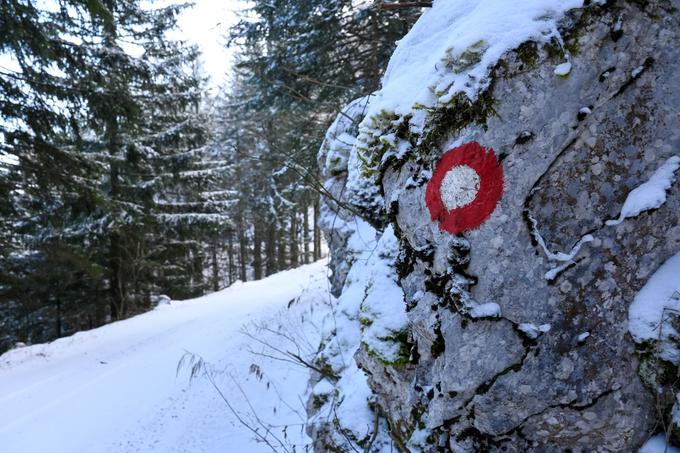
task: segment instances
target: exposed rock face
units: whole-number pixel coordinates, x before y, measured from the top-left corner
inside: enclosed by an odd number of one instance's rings
[[[436,146],[394,159],[384,159],[379,167],[378,188],[386,203],[383,221],[392,225],[401,249],[395,265],[404,300],[408,321],[409,363],[386,363],[360,347],[355,358],[368,377],[380,415],[389,423],[393,444],[406,451],[634,451],[660,427],[656,405],[668,414],[675,399],[655,395],[648,385],[664,383],[641,377],[640,361],[647,370],[651,363],[630,338],[627,326],[628,307],[648,278],[664,261],[680,251],[680,183],[671,187],[664,205],[611,227],[604,222],[617,217],[627,194],[646,180],[666,160],[680,151],[680,1],[619,2],[573,10],[561,24],[565,48],[528,43],[506,55],[492,72],[494,82],[482,99],[493,99],[493,109],[483,124],[471,123],[459,130],[442,130]],[[430,218],[424,199],[427,176],[442,153],[453,146],[475,140],[501,157],[505,183],[504,196],[488,221],[476,230],[457,236],[442,232]],[[347,234],[326,224],[333,251],[334,287],[339,293],[350,265],[344,258]],[[329,191],[361,212],[362,204],[342,191],[347,179],[345,166],[332,176],[326,166]],[[467,310],[471,303],[498,303],[500,317],[472,318]],[[554,73],[567,52],[572,66],[566,78]],[[553,259],[545,252],[569,252],[578,252],[566,263]],[[353,214],[341,210],[344,226]],[[590,234],[578,250],[573,247]]]

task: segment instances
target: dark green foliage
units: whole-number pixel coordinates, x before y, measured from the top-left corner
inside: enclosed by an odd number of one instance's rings
[[[10,334],[0,339],[0,351],[15,341],[42,341],[144,311],[153,305],[155,295],[166,292],[172,297],[195,297],[214,287],[205,281],[206,251],[220,230],[231,226],[226,217],[229,191],[218,197],[204,194],[225,188],[225,179],[211,168],[219,158],[211,155],[208,121],[199,111],[202,95],[202,81],[196,71],[198,50],[167,36],[183,6],[147,7],[139,1],[87,0],[61,0],[45,10],[28,1],[10,0],[0,3],[0,49],[14,65],[0,72],[0,154],[1,221],[0,226],[0,318]],[[187,176],[201,172],[202,178]]]

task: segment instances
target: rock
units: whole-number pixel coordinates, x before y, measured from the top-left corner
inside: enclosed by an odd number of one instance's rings
[[[410,362],[397,365],[384,363],[359,348],[354,359],[366,373],[381,418],[389,425],[392,442],[411,451],[478,451],[636,451],[658,426],[656,404],[669,416],[679,390],[663,379],[664,367],[631,340],[627,327],[628,307],[653,271],[680,250],[677,228],[680,223],[680,184],[670,187],[664,204],[610,227],[604,221],[617,217],[629,192],[646,181],[662,163],[680,151],[680,53],[679,1],[601,2],[571,12],[561,25],[565,40],[576,44],[569,57],[569,68],[563,68],[564,55],[555,55],[548,46],[536,46],[535,64],[528,69],[517,51],[508,52],[494,70],[488,95],[493,101],[493,113],[482,123],[470,121],[462,128],[442,129],[434,147],[421,149],[415,139],[413,150],[378,167],[382,177],[370,179],[382,196],[385,210],[363,217],[381,231],[390,223],[399,242],[398,283],[403,290],[407,313]],[[438,157],[453,146],[473,141],[493,149],[502,160],[506,191],[491,217],[477,229],[455,236],[442,232],[430,218],[425,201],[425,187]],[[354,214],[330,200],[324,209],[340,218],[341,224],[324,223],[332,251],[333,287],[337,295],[352,263],[346,251],[347,232]],[[342,190],[349,176],[324,173],[328,190],[360,213],[373,209],[359,197],[348,198]],[[498,305],[499,317],[472,318],[467,307]],[[666,385],[671,398],[660,399],[650,386]]]

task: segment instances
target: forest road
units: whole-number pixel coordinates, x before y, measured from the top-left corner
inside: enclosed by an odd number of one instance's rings
[[[251,435],[235,418],[207,378],[189,379],[190,367],[177,368],[180,361],[187,352],[199,356],[220,372],[214,381],[226,395],[239,396],[239,386],[252,395],[250,403],[258,406],[258,398],[271,401],[273,395],[258,391],[247,379],[253,359],[241,328],[250,321],[262,319],[283,308],[312,280],[325,279],[325,263],[321,261],[254,282],[238,283],[222,291],[192,300],[178,301],[138,316],[48,343],[15,349],[0,356],[0,453],[99,453],[156,452],[262,452],[271,450],[264,444],[256,442]],[[279,381],[290,382],[287,390],[290,398],[297,392],[304,392],[307,376],[305,370],[288,367],[271,370]],[[286,404],[277,415],[282,421],[299,418],[304,411],[301,404],[296,408]]]

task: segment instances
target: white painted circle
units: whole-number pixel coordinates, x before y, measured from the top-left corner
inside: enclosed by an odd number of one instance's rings
[[[480,177],[474,169],[466,165],[459,165],[452,168],[445,174],[440,187],[440,196],[445,207],[448,211],[462,207],[472,202],[476,197],[479,191],[480,183]]]

